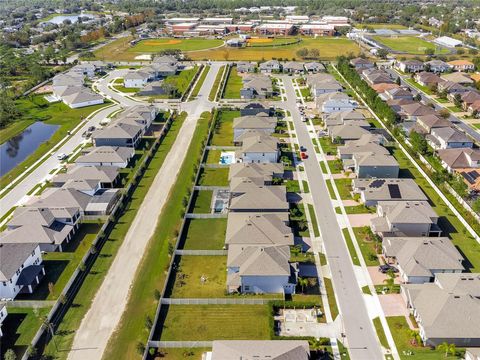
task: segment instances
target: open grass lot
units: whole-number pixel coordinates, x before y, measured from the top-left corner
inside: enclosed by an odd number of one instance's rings
[[[269,310],[267,305],[172,305],[167,308],[165,306],[166,315],[161,335],[161,340],[167,341],[171,340],[178,341],[184,340],[199,341],[235,339],[250,340],[250,339],[261,340],[269,339]]]
[[[19,121],[23,124],[20,126],[14,125],[18,128],[13,131],[8,130],[9,134],[15,134],[23,125],[23,129],[27,126],[36,121],[42,121],[46,124],[55,125],[59,125],[59,127],[49,140],[41,144],[32,154],[10,171],[0,178],[0,188],[4,187],[23,172],[25,168],[30,166],[46,153],[52,149],[52,147],[67,136],[67,132],[71,130],[80,123],[82,119],[87,117],[92,112],[108,105],[105,104],[95,105],[77,109],[72,109],[63,103],[59,102],[50,104],[43,98],[43,95],[36,95],[23,98],[16,101],[16,105],[19,111],[23,114]],[[1,132],[2,141],[4,141],[4,134],[9,135],[8,133]],[[7,128],[2,131],[7,131],[8,127]],[[5,137],[5,141],[9,139]]]
[[[400,177],[408,177],[413,178],[423,191],[429,197],[432,207],[439,216],[439,224],[443,231],[443,236],[449,236],[454,244],[465,258],[464,266],[471,272],[480,272],[480,246],[472,236],[467,233],[465,228],[460,221],[443,201],[417,169],[412,166],[404,154],[398,147],[393,148],[389,148],[400,165]]]
[[[199,185],[206,186],[228,186],[229,183],[228,178],[229,168],[202,168],[200,174]]]
[[[260,61],[263,59],[267,60],[275,58],[291,59],[299,57],[295,54],[300,48],[317,49],[320,51],[320,60],[333,60],[338,56],[346,54],[351,52],[355,55],[359,53],[358,46],[352,41],[346,38],[332,37],[320,37],[316,39],[309,37],[301,37],[302,41],[289,45],[272,46],[267,43],[263,46],[258,45],[241,48],[235,48],[223,47],[216,49],[191,52],[187,55],[194,60],[201,60],[205,59],[216,60],[243,60]],[[288,39],[295,40],[295,38],[287,38]]]
[[[7,307],[8,315],[2,324],[3,335],[1,339],[0,354],[0,358],[4,360],[4,354],[8,349],[12,349],[16,353],[17,359],[20,359],[30,344],[36,332],[41,325],[45,317],[51,309],[45,307],[35,309],[31,308],[27,308]]]
[[[365,261],[367,266],[373,266],[380,265],[378,258],[376,254],[377,254],[375,246],[375,241],[370,239],[370,232],[368,231],[369,227],[354,227],[353,230],[359,246],[363,257]],[[381,245],[380,242],[377,246],[379,251],[381,246]]]
[[[73,299],[73,305],[69,307],[56,332],[55,341],[58,347],[66,350],[70,349],[76,330],[89,308],[97,290],[100,286],[122,242],[158,171],[161,167],[182,125],[186,115],[181,115],[173,122],[172,126],[156,152],[134,193],[131,201],[115,225],[106,242],[99,251],[99,255],[85,279],[77,294]],[[155,257],[155,266],[148,264],[149,268],[144,274],[157,277],[160,282],[162,277],[157,275],[159,271],[162,275],[168,262],[168,246],[166,245],[160,249],[148,249],[145,253]],[[140,288],[134,286],[131,299],[141,295],[143,302],[136,310],[140,312],[148,309],[153,312],[156,304],[152,294],[154,286],[147,287],[143,282],[136,282]],[[67,359],[68,351],[57,352],[54,344],[50,341],[44,352],[44,356],[52,356],[57,359]],[[140,318],[141,325],[134,329],[138,337],[144,334],[144,319],[142,314]],[[125,340],[123,346],[132,346],[132,354],[137,354],[132,343]],[[131,318],[128,328],[135,326],[135,318]],[[178,216],[179,209],[166,214]],[[185,179],[190,179],[189,173]],[[128,337],[131,341],[131,333]],[[169,218],[167,223],[172,222]],[[133,358],[131,355],[126,357]]]
[[[33,294],[24,294],[17,297],[18,299],[39,300],[53,300],[57,299],[76,268],[90,247],[97,234],[101,227],[101,224],[88,223],[84,223],[77,231],[70,243],[64,246],[64,252],[49,252],[43,255],[43,262],[46,274],[39,285],[36,289]],[[49,283],[53,284],[52,292],[49,291]]]
[[[176,298],[219,298],[225,296],[226,282],[226,256],[181,256],[172,282],[171,297]]]
[[[403,25],[399,24],[381,23],[367,23],[363,24],[356,24],[355,26],[359,28],[363,28],[382,29],[389,29],[396,30],[403,29],[407,29],[407,27]]]
[[[183,51],[188,51],[208,49],[222,45],[223,41],[216,39],[195,38],[185,39],[162,38],[156,39],[149,39],[143,40],[132,46],[130,42],[134,39],[130,35],[116,40],[95,51],[94,54],[97,59],[113,61],[130,61],[135,60],[135,57],[144,54],[154,54],[163,50],[176,49]]]
[[[421,346],[415,346],[411,345],[411,337],[409,334],[409,327],[404,316],[394,316],[392,317],[387,317],[386,319],[392,334],[395,344],[400,355],[401,359],[427,360],[450,359],[463,359],[464,349],[457,349],[457,356],[453,356],[445,357],[444,352]],[[404,351],[411,351],[414,355],[403,355]]]
[[[232,66],[230,70],[229,76],[228,76],[223,96],[223,98],[232,99],[239,99],[240,97],[240,91],[243,85],[242,78],[242,77],[238,75],[236,66]]]
[[[184,210],[182,200],[187,194],[192,185],[191,180],[194,173],[194,167],[203,142],[208,134],[210,114],[205,112],[199,120],[184,161],[180,169],[179,176],[170,192],[169,197],[158,219],[156,230],[147,247],[133,283],[129,300],[116,331],[110,339],[104,355],[105,359],[141,359],[136,349],[137,342],[146,343],[149,331],[145,326],[145,319],[147,315],[153,319],[155,314],[157,303],[153,293],[156,289],[160,291],[164,284],[170,259],[169,254],[169,248],[176,239],[176,235],[182,220],[181,216]]]
[[[212,219],[187,219],[186,228],[186,234],[184,237],[184,244],[183,249],[194,250],[221,250],[225,243],[225,238],[227,222],[227,218],[214,218]]]
[[[446,54],[450,52],[446,49],[442,48],[437,48],[434,43],[429,42],[417,37],[413,36],[384,37],[382,36],[373,36],[373,39],[395,51],[406,53],[414,55],[424,55],[426,49],[430,49],[434,50],[436,54]]]
[[[217,123],[214,132],[213,136],[211,140],[211,145],[218,146],[233,146],[233,119],[239,117],[240,117],[240,111],[234,110],[219,110]]]
[[[211,207],[210,209],[212,199],[213,191],[211,190],[202,190],[200,191],[195,191],[193,196],[192,205],[190,209],[189,208],[189,212],[202,214],[206,214],[211,212]]]

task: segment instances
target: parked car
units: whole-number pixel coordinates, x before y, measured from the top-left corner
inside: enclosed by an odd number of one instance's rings
[[[300,146],[300,151],[302,152],[306,152],[307,150],[304,146]]]
[[[399,270],[395,267],[391,265],[387,264],[384,264],[379,266],[379,271],[384,274],[388,272],[389,271],[393,271],[394,273],[398,273]]]
[[[301,159],[307,159],[308,158],[308,154],[304,153],[306,152],[301,152],[300,155],[301,155]]]
[[[68,155],[64,153],[61,153],[57,154],[57,159],[60,160],[64,160],[68,158]]]
[[[96,128],[95,126],[90,126],[90,128],[89,126],[87,130],[90,132],[94,131]]]

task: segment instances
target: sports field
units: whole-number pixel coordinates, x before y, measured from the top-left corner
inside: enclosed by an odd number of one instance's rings
[[[201,60],[205,59],[216,60],[248,60],[257,61],[266,60],[274,58],[290,59],[297,58],[296,52],[301,48],[311,49],[315,48],[320,51],[320,59],[327,60],[334,60],[337,56],[344,55],[351,53],[355,55],[359,53],[359,48],[354,42],[346,38],[330,37],[323,37],[315,39],[310,37],[302,37],[300,42],[288,45],[280,45],[280,42],[295,42],[296,38],[290,37],[276,38],[271,42],[264,42],[265,46],[263,46],[259,39],[251,39],[257,41],[244,48],[237,48],[223,47],[215,49],[203,51],[194,51],[187,54],[194,60]]]
[[[371,37],[376,41],[388,47],[394,51],[416,55],[423,55],[426,49],[430,49],[434,50],[438,54],[447,54],[449,53],[448,49],[440,48],[436,49],[435,44],[429,42],[417,37],[411,36],[388,37],[378,36]]]

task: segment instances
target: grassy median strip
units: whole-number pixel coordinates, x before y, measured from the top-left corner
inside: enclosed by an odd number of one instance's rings
[[[213,85],[209,95],[209,100],[211,101],[215,101],[216,96],[218,88],[221,83],[221,80],[223,76],[224,70],[225,72],[226,65],[225,65],[221,67],[220,68],[217,74]]]
[[[377,317],[373,319],[373,323],[378,337],[382,346],[387,349],[390,349],[384,330],[379,317]]]
[[[349,232],[347,228],[342,229],[342,230],[346,243],[348,250],[352,259],[353,264],[356,265],[360,266],[360,262],[358,257],[351,237]]]
[[[96,292],[101,285],[130,226],[150,187],[154,180],[155,176],[161,167],[170,149],[176,138],[186,116],[186,114],[181,114],[173,123],[170,129],[157,150],[143,176],[139,182],[130,202],[125,210],[116,223],[106,242],[101,249],[99,255],[96,260],[75,297],[74,297],[72,306],[68,309],[57,329],[55,337],[55,341],[59,349],[64,351],[57,351],[54,343],[50,341],[43,354],[47,356],[52,356],[56,359],[66,359],[68,355],[68,351],[71,347],[75,333],[79,326],[81,321],[90,307]]]
[[[180,169],[179,176],[170,192],[169,197],[160,215],[155,232],[149,243],[133,284],[128,302],[117,329],[110,339],[103,357],[105,359],[134,359],[141,358],[136,348],[138,343],[146,344],[150,329],[145,326],[147,317],[153,321],[158,301],[155,296],[155,291],[161,291],[166,279],[166,274],[170,261],[170,254],[173,248],[179,229],[184,211],[183,199],[187,196],[192,184],[192,180],[202,147],[203,142],[208,134],[210,114],[203,114],[198,123],[184,161]]]
[[[314,236],[317,237],[320,235],[316,215],[314,208],[312,204],[308,204],[308,208],[312,224],[313,228]]]
[[[323,278],[326,291],[330,310],[333,321],[338,316],[339,312],[333,287],[331,279],[325,277]]]
[[[196,98],[201,88],[210,69],[210,67],[211,66],[207,65],[203,68],[203,70],[192,92],[190,96],[190,100],[192,100]]]

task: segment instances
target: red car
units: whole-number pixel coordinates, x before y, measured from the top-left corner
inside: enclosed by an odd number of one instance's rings
[[[301,159],[307,159],[308,158],[308,154],[304,153],[306,152],[301,152],[300,155],[301,155]]]

